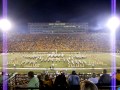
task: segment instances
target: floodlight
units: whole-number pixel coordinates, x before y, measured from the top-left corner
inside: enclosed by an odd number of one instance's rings
[[[120,19],[118,17],[114,16],[115,17],[110,18],[107,23],[107,27],[111,30],[116,30],[120,25]]]
[[[10,21],[7,19],[1,19],[0,22],[0,28],[2,31],[6,31],[10,30],[11,26],[12,26]]]

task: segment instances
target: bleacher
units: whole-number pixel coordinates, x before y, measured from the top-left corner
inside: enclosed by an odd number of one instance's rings
[[[86,51],[103,52],[110,52],[110,44],[109,33],[93,33],[81,32],[77,34],[15,34],[17,35],[12,34],[8,35],[8,51],[11,52],[22,52],[27,51],[25,52],[36,51],[52,51],[56,49],[59,51]],[[0,50],[2,50],[2,42],[0,42]],[[119,42],[117,46],[119,49]],[[117,50],[119,50],[118,48]]]

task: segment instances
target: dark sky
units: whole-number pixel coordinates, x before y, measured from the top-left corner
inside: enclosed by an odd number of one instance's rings
[[[26,29],[28,21],[29,22],[54,22],[60,20],[58,21],[67,22],[88,22],[89,24],[93,24],[93,25],[100,20],[110,15],[111,11],[111,0],[8,0],[8,17],[15,23],[17,30],[18,28],[23,30]],[[120,0],[117,0],[117,12],[119,15],[120,9]]]

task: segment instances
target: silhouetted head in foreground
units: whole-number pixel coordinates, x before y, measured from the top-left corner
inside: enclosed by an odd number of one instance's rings
[[[103,71],[103,74],[107,74],[107,70],[105,68]]]
[[[28,76],[30,79],[34,77],[34,72],[33,71],[29,71],[28,74]]]
[[[120,73],[120,69],[117,69],[117,73]]]
[[[81,87],[81,90],[98,90],[98,87],[97,89],[96,85],[89,81],[84,81],[84,82]]]
[[[76,75],[76,72],[74,71],[72,71],[72,75]]]

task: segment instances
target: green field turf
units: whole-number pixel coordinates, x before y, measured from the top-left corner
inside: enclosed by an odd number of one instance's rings
[[[24,52],[20,53],[9,53],[7,54],[8,60],[8,64],[7,62],[8,68],[14,68],[9,70],[10,71],[14,71],[15,67],[17,71],[21,71],[25,72],[29,70],[30,67],[31,68],[43,68],[42,71],[43,69],[46,70],[51,68],[49,67],[60,68],[64,68],[65,71],[69,70],[69,68],[73,68],[73,70],[77,68],[78,70],[79,68],[78,72],[81,69],[82,72],[90,72],[94,70],[101,72],[100,71],[100,70],[95,69],[98,68],[105,68],[110,69],[111,65],[111,59],[112,55],[109,53],[100,53],[86,52],[88,53],[84,52],[59,52],[56,54],[54,53],[56,52],[48,52],[50,53],[46,52]],[[116,63],[117,67],[120,67],[120,54],[116,54]],[[2,69],[2,54],[0,54],[0,65]],[[29,69],[24,69],[24,70],[21,69],[17,70],[17,68],[28,68]],[[39,72],[40,70],[36,70],[36,72]],[[50,56],[51,55],[55,55],[54,57]],[[82,69],[82,68],[86,68],[87,69]],[[54,73],[54,70],[50,70],[53,71]],[[85,58],[80,58],[83,57]],[[90,68],[92,69],[89,69]]]

